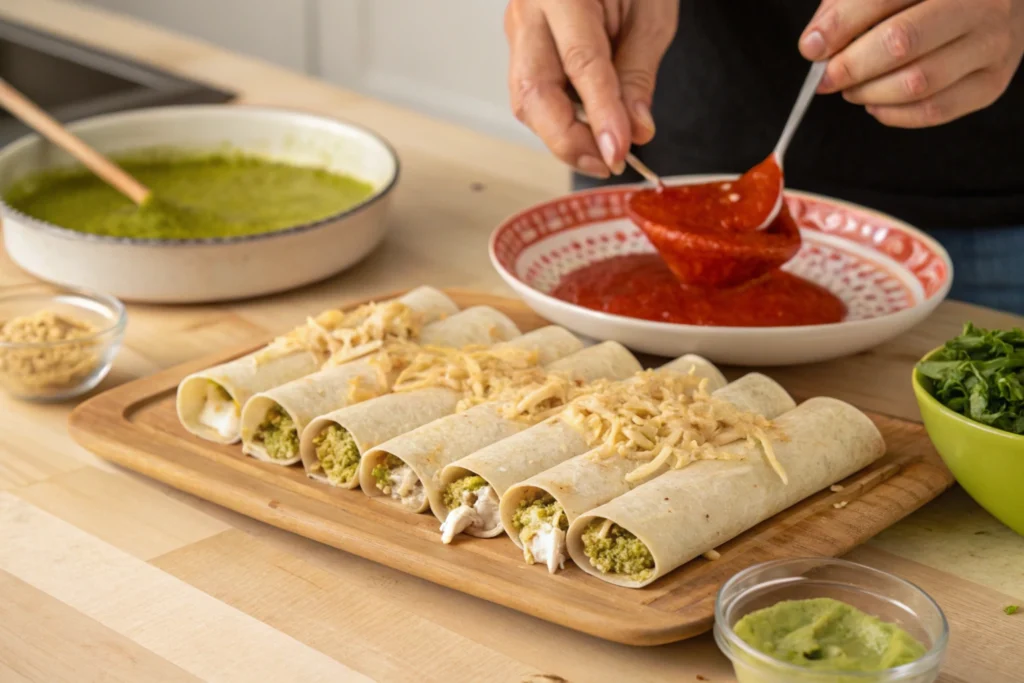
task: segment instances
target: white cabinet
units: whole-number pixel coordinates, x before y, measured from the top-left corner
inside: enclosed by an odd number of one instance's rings
[[[318,68],[320,76],[356,90],[496,135],[533,144],[534,137],[514,119],[507,106],[507,51],[502,24],[505,5],[504,0],[316,0],[316,12]]]
[[[186,35],[193,36],[241,53],[254,56],[282,66],[305,72],[309,68],[308,11],[314,0],[81,0],[88,4],[141,19]]]
[[[79,0],[112,11],[123,13],[227,48],[332,81],[347,88],[491,134],[532,145],[540,144],[510,113],[507,102],[507,50],[502,25],[505,0]]]

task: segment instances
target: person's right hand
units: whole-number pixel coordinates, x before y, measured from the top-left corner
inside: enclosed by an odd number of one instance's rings
[[[650,109],[658,66],[676,31],[679,0],[509,0],[505,15],[505,29],[510,49],[509,89],[512,109],[518,119],[535,132],[556,156],[586,175],[602,178],[624,171],[624,160],[631,143],[646,144],[655,134]],[[590,122],[590,127],[576,121],[574,106],[565,88],[570,84],[576,89]]]

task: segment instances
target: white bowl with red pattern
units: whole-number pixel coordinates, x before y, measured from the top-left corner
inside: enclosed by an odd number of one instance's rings
[[[823,361],[864,351],[903,333],[927,317],[948,294],[953,275],[951,259],[940,244],[922,232],[888,215],[838,200],[802,192],[786,191],[788,208],[802,230],[802,250],[782,268],[824,287],[844,301],[848,312],[842,323],[786,327],[715,327],[658,322],[613,315],[572,304],[549,295],[566,273],[615,256],[654,252],[653,246],[625,214],[628,197],[641,186],[633,185],[582,191],[530,207],[508,218],[492,233],[489,256],[501,276],[537,313],[586,337],[616,341],[638,351],[667,357],[696,352],[718,363],[747,366],[789,365]],[[727,176],[689,176],[670,179],[672,184],[729,180]]]

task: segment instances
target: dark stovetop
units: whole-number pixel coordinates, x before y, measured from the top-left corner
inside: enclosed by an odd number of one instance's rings
[[[0,20],[0,77],[32,99],[60,121],[67,122],[89,116],[135,108],[175,104],[218,103],[233,99],[235,94],[190,81],[125,58],[114,55],[15,23]],[[29,132],[28,128],[0,109],[0,147]]]

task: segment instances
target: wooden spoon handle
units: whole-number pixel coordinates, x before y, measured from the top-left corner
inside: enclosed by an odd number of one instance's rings
[[[0,78],[0,104],[13,115],[47,139],[62,148],[103,180],[126,196],[137,205],[141,205],[151,196],[151,190],[142,184],[109,159],[95,150],[69,131],[30,100],[4,80]]]
[[[660,190],[664,188],[664,184],[660,177],[656,174],[644,163],[632,153],[626,153],[625,161],[646,180]],[[577,120],[582,123],[589,126],[589,121],[582,104],[578,102],[574,102],[575,114]]]

